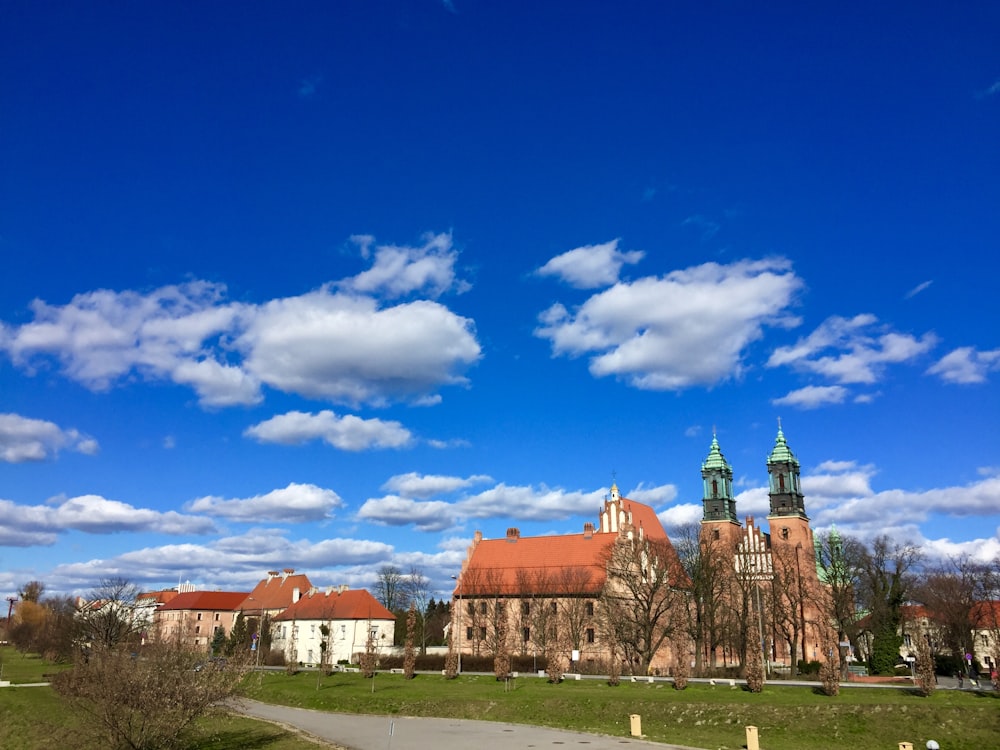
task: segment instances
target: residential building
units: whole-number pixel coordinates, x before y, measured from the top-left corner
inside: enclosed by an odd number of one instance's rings
[[[248,596],[248,592],[202,591],[180,593],[154,612],[154,627],[159,638],[166,640],[173,639],[197,649],[208,650],[217,630],[221,629],[225,636],[229,635],[240,611],[240,607]]]
[[[383,606],[367,590],[351,590],[344,586],[321,589],[312,588],[272,620],[271,648],[282,651],[287,662],[301,662],[308,665],[328,664],[333,665],[342,661],[353,662],[357,654],[364,652],[370,636],[378,652],[384,653],[392,648],[395,631],[396,616]]]

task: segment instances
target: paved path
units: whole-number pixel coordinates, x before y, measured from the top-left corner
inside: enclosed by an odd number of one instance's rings
[[[236,709],[246,715],[294,727],[306,733],[352,750],[459,750],[501,748],[505,750],[519,750],[523,748],[575,748],[581,750],[698,750],[693,748],[645,741],[630,737],[614,737],[571,732],[517,724],[453,719],[396,717],[343,714],[288,707],[241,699]]]

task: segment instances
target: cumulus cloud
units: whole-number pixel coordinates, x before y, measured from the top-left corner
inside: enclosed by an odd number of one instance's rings
[[[424,475],[413,472],[408,473],[393,476],[382,485],[382,489],[399,494],[404,497],[421,499],[452,492],[486,482],[493,481],[488,475],[473,475],[466,478],[442,475]]]
[[[248,353],[244,366],[257,378],[275,388],[305,396],[352,404],[423,398],[442,385],[467,383],[462,371],[481,357],[471,321],[456,315],[436,302],[420,300],[382,309],[374,299],[333,293],[325,289],[301,296],[272,301],[260,307],[237,345]]]
[[[97,392],[108,389],[120,382],[137,378],[174,383],[195,389],[202,406],[217,408],[260,403],[263,385],[304,396],[350,404],[381,404],[398,400],[422,404],[438,403],[440,386],[466,384],[464,371],[481,358],[472,320],[460,317],[438,302],[422,299],[387,306],[384,299],[421,292],[436,297],[448,289],[466,288],[454,279],[455,252],[447,235],[428,235],[420,248],[376,247],[371,269],[338,285],[329,284],[309,293],[256,305],[227,302],[225,286],[205,281],[193,281],[146,292],[100,290],[77,295],[62,307],[36,299],[31,305],[35,319],[21,326],[0,326],[0,350],[8,353],[15,365],[32,372],[55,361],[68,377]],[[354,238],[364,251],[370,238]]]
[[[670,507],[657,514],[660,521],[667,530],[675,529],[695,524],[701,521],[703,514],[703,509],[701,504],[689,503],[682,503]]]
[[[946,382],[956,384],[976,384],[986,382],[989,372],[1000,370],[1000,349],[985,351],[979,351],[971,347],[960,347],[948,353],[927,370],[927,374],[936,375]]]
[[[0,526],[9,538],[31,540],[44,544],[52,544],[59,533],[72,530],[95,534],[106,534],[122,532],[149,532],[173,535],[190,534],[207,534],[215,531],[215,526],[210,520],[171,511],[163,512],[140,508],[96,495],[81,495],[43,506],[20,505],[8,500],[0,500]],[[22,542],[16,546],[28,546]]]
[[[248,498],[226,499],[214,496],[206,496],[189,502],[186,507],[189,512],[241,521],[261,521],[265,520],[291,522],[317,521],[332,517],[332,511],[344,503],[334,491],[311,484],[290,483],[287,487]]]
[[[367,499],[358,512],[358,518],[383,525],[394,526],[414,525],[420,531],[438,531],[451,527],[456,522],[457,514],[456,509],[452,504],[442,501],[420,501],[392,495],[386,497]]]
[[[413,525],[424,531],[438,531],[451,528],[469,519],[508,518],[526,521],[561,520],[575,515],[595,513],[602,503],[606,490],[598,490],[590,492],[572,491],[544,486],[511,486],[500,483],[481,492],[464,496],[453,502],[405,497],[395,494],[367,500],[359,511],[358,518],[386,525],[398,526]],[[488,477],[471,477],[467,480],[447,477],[420,477],[416,475],[402,475],[391,480],[386,485],[423,498],[431,496],[433,487],[442,492],[450,492],[481,481],[489,481]],[[653,488],[652,493],[668,494],[660,488]]]
[[[842,386],[807,386],[790,392],[784,396],[772,400],[773,405],[787,405],[804,409],[813,409],[824,405],[843,403],[848,394],[848,390]]]
[[[98,442],[74,429],[64,429],[49,421],[24,417],[13,413],[0,414],[0,461],[15,463],[44,460],[53,457],[62,449],[72,450],[87,455],[95,455],[99,449]]]
[[[358,451],[376,448],[400,448],[412,443],[412,434],[398,422],[375,419],[363,419],[353,415],[339,416],[328,409],[315,414],[294,411],[273,417],[246,429],[243,434],[264,443],[276,443],[295,446],[318,438],[338,449],[349,451]]]
[[[801,371],[821,375],[840,384],[873,384],[879,381],[887,365],[909,362],[928,352],[937,342],[937,337],[929,332],[920,337],[895,332],[880,324],[874,315],[862,314],[849,319],[837,316],[830,317],[814,331],[791,346],[780,347],[773,352],[767,363],[768,367],[786,366]]]
[[[695,386],[709,386],[742,373],[744,350],[763,335],[764,325],[788,326],[796,322],[786,313],[802,283],[785,259],[769,259],[757,261],[744,260],[728,265],[711,263],[673,272],[661,278],[648,277],[630,283],[622,282],[593,296],[572,313],[559,303],[540,314],[536,335],[551,342],[554,355],[578,356],[592,354],[589,371],[596,377],[615,375],[637,388],[653,390],[680,390]]]
[[[583,246],[563,253],[551,259],[535,272],[539,275],[556,277],[576,288],[589,289],[612,285],[618,281],[622,265],[638,263],[646,254],[641,251],[631,251],[623,252],[618,249],[619,239],[602,244]]]
[[[641,483],[627,494],[627,498],[653,507],[674,501],[677,497],[678,491],[676,486],[672,484],[667,484],[658,486],[648,487]]]
[[[461,292],[468,291],[469,283],[456,280],[455,269],[458,253],[453,246],[453,238],[450,233],[428,234],[424,236],[424,244],[416,247],[410,246],[382,245],[375,248],[372,268],[339,283],[340,288],[363,294],[377,295],[392,299],[415,293],[422,293],[436,298],[450,290]],[[361,249],[363,257],[369,257],[374,238],[367,235],[359,235],[352,238]]]

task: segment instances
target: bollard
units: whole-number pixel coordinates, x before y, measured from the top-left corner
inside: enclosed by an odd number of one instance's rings
[[[900,742],[898,745],[898,750],[913,750],[913,744],[909,742]]]
[[[630,714],[631,735],[635,737],[642,737],[641,726],[641,715],[635,714]]]
[[[746,746],[747,750],[760,750],[758,734],[758,727],[750,725],[752,726],[746,726]]]

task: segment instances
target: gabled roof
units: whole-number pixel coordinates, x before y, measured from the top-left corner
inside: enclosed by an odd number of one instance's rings
[[[368,591],[362,589],[340,591],[336,589],[323,591],[312,589],[273,619],[277,621],[304,620],[395,620],[396,616],[375,599]]]
[[[597,595],[605,584],[611,545],[619,538],[619,534],[606,529],[577,534],[531,537],[521,537],[516,529],[511,529],[506,538],[475,541],[467,564],[459,577],[454,593],[455,597],[489,595],[522,596],[526,594],[557,596],[574,594]],[[670,542],[652,506],[621,498],[604,509],[619,505],[636,536]],[[679,565],[675,552],[669,564],[678,571]],[[617,498],[617,488],[613,488],[612,496]]]
[[[139,603],[147,603],[154,602],[160,606],[169,602],[179,594],[176,590],[161,590],[163,591],[146,592],[139,594],[135,600]]]
[[[313,587],[306,574],[286,573],[269,573],[267,578],[260,581],[242,604],[240,608],[246,611],[281,611],[292,605],[297,590],[299,596],[303,595]]]
[[[180,593],[169,602],[160,607],[158,611],[189,610],[216,611],[239,611],[241,603],[247,598],[247,592],[199,591]]]

